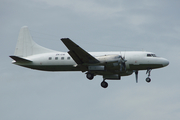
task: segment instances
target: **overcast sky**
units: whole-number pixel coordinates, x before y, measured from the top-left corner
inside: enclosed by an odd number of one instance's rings
[[[180,6],[180,1],[176,0],[86,0],[0,0],[0,52],[1,56],[0,69],[0,120],[83,120],[130,120],[134,119],[141,120],[179,120],[180,116],[180,79],[178,75],[180,70]],[[63,37],[68,37],[74,41],[87,51],[113,51],[144,50],[153,52],[160,56],[164,57],[170,61],[170,65],[162,69],[152,70],[151,75],[152,82],[148,83],[144,80],[147,76],[145,71],[139,72],[139,84],[135,83],[135,75],[124,77],[119,81],[107,81],[109,85],[108,89],[103,89],[100,85],[103,77],[97,76],[91,81],[87,80],[85,74],[80,72],[47,72],[28,69],[11,64],[12,59],[7,56],[13,55],[17,40],[19,31],[22,26],[28,26],[34,41],[45,47],[65,52],[68,50],[60,40]]]

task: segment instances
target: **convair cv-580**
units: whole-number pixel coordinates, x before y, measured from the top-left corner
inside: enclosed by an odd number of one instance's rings
[[[147,83],[151,81],[150,77],[150,73],[152,69],[162,68],[168,65],[169,61],[166,59],[161,57],[157,57],[154,53],[150,52],[140,51],[130,51],[122,52],[124,51],[114,52],[88,52],[83,49],[71,40],[68,38],[62,38],[61,40],[69,50],[68,52],[61,52],[45,48],[35,43],[32,38],[28,29],[29,28],[25,26],[21,28],[18,39],[18,41],[16,46],[14,55],[10,56],[13,60],[13,64],[33,69],[47,71],[80,71],[85,72],[87,79],[92,80],[96,75],[100,75],[104,78],[100,85],[104,88],[108,88],[108,83],[104,80],[120,80],[122,76],[126,76],[130,75],[134,72],[135,74],[136,82],[138,82],[138,70],[146,70],[148,75],[146,79]]]

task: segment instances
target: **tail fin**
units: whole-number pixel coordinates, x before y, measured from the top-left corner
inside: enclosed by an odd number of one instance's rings
[[[14,55],[17,56],[21,57],[25,57],[33,55],[42,53],[55,52],[54,50],[51,50],[43,47],[34,42],[31,36],[27,26],[25,26],[21,28],[19,35],[18,40],[15,51]]]

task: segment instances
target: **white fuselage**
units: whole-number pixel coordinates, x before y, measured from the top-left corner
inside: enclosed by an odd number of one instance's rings
[[[46,53],[34,55],[26,57],[24,58],[34,62],[28,63],[20,63],[13,61],[13,63],[18,65],[34,69],[46,71],[80,71],[82,70],[78,67],[77,66],[76,62],[74,61],[68,53],[64,52],[53,52],[51,53]],[[155,55],[154,54],[150,52],[140,51],[127,51],[125,52],[90,52],[91,55],[95,57],[95,58],[99,56],[118,55],[124,56],[127,61],[126,63],[126,67],[127,71],[140,70],[154,69],[163,67],[169,64],[169,62],[165,59],[160,57],[152,56],[147,56],[148,54],[153,55]],[[115,67],[111,69],[120,69],[117,67]]]

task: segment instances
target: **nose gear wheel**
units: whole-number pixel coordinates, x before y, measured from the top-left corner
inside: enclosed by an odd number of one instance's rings
[[[146,82],[149,82],[147,83],[151,82],[151,78],[147,77],[146,80]]]

